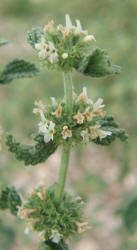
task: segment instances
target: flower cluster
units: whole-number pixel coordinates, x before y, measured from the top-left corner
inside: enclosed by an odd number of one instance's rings
[[[69,15],[67,13],[66,18],[66,25],[64,26],[60,24],[56,27],[55,28],[54,22],[53,20],[48,23],[41,32],[41,35],[38,40],[34,45],[35,48],[38,53],[38,55],[49,67],[56,68],[60,68],[64,70],[71,70],[83,57],[83,55],[87,54],[87,53],[92,46],[92,41],[96,41],[94,36],[93,35],[89,35],[87,30],[83,30],[81,24],[79,20],[76,20],[76,25],[73,25]]]
[[[82,215],[83,204],[84,204],[80,198],[74,198],[66,193],[64,195],[61,204],[57,205],[54,197],[54,193],[55,187],[50,187],[46,190],[45,186],[39,186],[38,188],[32,189],[29,195],[28,200],[24,205],[18,207],[18,211],[17,216],[26,221],[27,225],[25,232],[28,233],[31,228],[39,232],[39,237],[40,235],[41,240],[50,240],[55,243],[58,243],[65,238],[67,238],[72,235],[76,233],[82,233],[86,231],[89,227],[87,222],[82,221]]]
[[[82,143],[83,144],[87,144],[88,142],[92,142],[100,145],[107,146],[111,144],[117,137],[122,141],[127,141],[128,136],[125,130],[121,128],[119,128],[119,124],[115,121],[114,117],[110,115],[105,114],[103,101],[100,97],[95,103],[87,96],[87,91],[84,86],[82,93],[77,96],[74,92],[73,97],[73,108],[71,113],[67,113],[66,108],[64,101],[57,101],[53,96],[51,99],[51,105],[45,107],[45,105],[40,101],[35,103],[36,106],[33,110],[34,114],[39,115],[41,119],[38,125],[38,134],[33,135],[34,145],[25,145],[17,141],[12,135],[8,134],[6,137],[6,144],[10,152],[14,153],[17,160],[24,161],[24,165],[35,165],[43,162],[47,160],[49,156],[53,154],[56,150],[59,145],[67,143],[74,145]]]
[[[99,137],[101,140],[107,136],[111,136],[111,131],[105,131],[101,129],[101,125],[97,122],[106,115],[103,109],[105,105],[103,103],[103,99],[99,98],[95,103],[89,98],[88,99],[87,90],[85,86],[82,92],[78,97],[75,93],[73,101],[73,109],[72,113],[68,115],[66,112],[65,105],[63,102],[58,102],[52,97],[52,105],[43,108],[44,106],[41,101],[34,103],[38,107],[32,111],[36,114],[40,114],[41,121],[39,122],[38,127],[39,133],[43,135],[45,143],[47,143],[50,141],[58,141],[58,144],[64,143],[67,140],[71,140],[74,144],[82,142],[82,143],[86,143]]]

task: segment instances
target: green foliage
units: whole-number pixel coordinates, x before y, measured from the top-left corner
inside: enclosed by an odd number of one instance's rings
[[[5,84],[10,82],[14,79],[19,78],[31,77],[35,76],[38,72],[38,70],[35,65],[22,59],[14,59],[14,60],[8,63],[5,67],[2,73],[1,74],[0,82],[1,84]]]
[[[82,220],[82,215],[83,205],[80,200],[76,200],[70,195],[66,193],[64,193],[62,201],[58,204],[56,204],[55,196],[54,193],[55,187],[49,187],[46,192],[46,195],[43,196],[44,188],[45,187],[41,186],[33,192],[28,198],[28,200],[24,206],[23,209],[27,209],[27,211],[32,211],[34,208],[34,212],[28,214],[28,218],[24,218],[29,222],[29,220],[33,222],[33,227],[35,231],[41,232],[45,231],[45,238],[47,241],[51,241],[52,235],[52,231],[55,230],[59,233],[61,238],[67,238],[72,235],[76,234],[78,231],[78,227],[76,223],[81,222]],[[35,222],[35,219],[39,219],[39,222]],[[40,195],[39,194],[41,193],[43,198],[41,199]]]
[[[28,30],[27,36],[27,40],[30,45],[34,48],[35,48],[35,43],[41,42],[40,41],[42,33],[43,35],[42,28],[40,27],[35,27],[37,28],[32,28],[29,32]]]
[[[9,209],[10,211],[13,215],[17,215],[18,208],[17,207],[17,206],[21,206],[21,199],[20,197],[14,188],[15,187],[7,187],[1,191],[0,196],[0,209],[2,210]]]
[[[109,115],[106,115],[105,117],[100,120],[99,121],[100,126],[101,124],[101,129],[105,131],[109,131],[113,133],[112,134],[111,136],[106,136],[105,138],[101,139],[99,137],[96,139],[92,141],[96,143],[97,144],[101,144],[99,145],[107,146],[113,142],[116,138],[118,138],[122,141],[127,141],[128,136],[125,130],[120,128],[119,127],[118,123],[114,120],[113,116]]]
[[[54,153],[58,146],[51,141],[49,143],[45,144],[44,140],[42,135],[35,135],[33,138],[35,142],[36,142],[34,146],[24,145],[16,141],[13,136],[8,134],[6,138],[6,145],[7,145],[10,152],[14,153],[17,159],[24,162],[25,165],[36,165],[36,164],[44,162],[50,155]]]
[[[8,42],[7,40],[0,38],[0,46],[6,45]]]
[[[137,198],[134,198],[128,205],[124,212],[123,217],[124,223],[128,232],[131,234],[134,234],[137,230]]]
[[[40,242],[38,246],[37,250],[69,250],[67,245],[66,244],[62,239],[58,244],[51,241]]]
[[[93,77],[103,77],[107,75],[113,74],[117,74],[120,73],[120,67],[112,64],[111,63],[108,56],[107,51],[99,48],[94,48],[96,49],[92,50],[90,54],[84,57],[76,67],[77,70],[85,75]]]

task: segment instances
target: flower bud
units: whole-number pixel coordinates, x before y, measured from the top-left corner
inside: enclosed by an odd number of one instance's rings
[[[95,37],[92,35],[88,35],[84,37],[84,42],[89,42],[93,40],[96,41]]]
[[[62,56],[63,59],[67,59],[68,57],[68,53],[63,53]]]
[[[35,45],[35,49],[38,50],[42,49],[41,48],[41,43],[36,43]]]

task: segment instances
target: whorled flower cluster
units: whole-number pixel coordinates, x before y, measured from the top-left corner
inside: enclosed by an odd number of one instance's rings
[[[41,101],[35,102],[36,108],[34,108],[33,113],[40,115],[41,120],[38,125],[39,133],[43,135],[45,143],[47,143],[50,141],[55,141],[55,143],[61,144],[69,140],[74,145],[77,143],[87,143],[99,137],[101,140],[107,136],[111,136],[111,131],[105,131],[101,129],[101,126],[98,121],[105,116],[105,111],[103,110],[105,105],[103,103],[103,99],[99,98],[95,103],[90,99],[88,98],[87,91],[86,87],[84,87],[82,92],[78,97],[74,92],[73,103],[73,111],[69,115],[66,111],[64,102],[56,102],[55,98],[51,98],[52,102],[52,105],[45,107]]]
[[[67,13],[66,18],[66,25],[64,26],[60,24],[56,27],[55,28],[54,22],[53,20],[48,23],[41,32],[41,36],[39,37],[38,42],[36,42],[34,46],[35,48],[38,53],[38,55],[42,60],[46,62],[49,67],[52,66],[52,68],[57,66],[62,69],[62,68],[68,70],[72,69],[72,67],[78,63],[80,59],[82,59],[84,54],[87,53],[92,46],[92,41],[96,41],[94,36],[93,35],[89,35],[87,30],[83,30],[81,24],[79,20],[76,20],[76,25],[73,25],[69,15]]]
[[[86,88],[84,87],[82,92],[79,96],[73,93],[73,107],[72,111],[68,113],[66,109],[66,105],[64,101],[57,101],[53,96],[51,99],[52,105],[46,106],[40,101],[35,102],[36,107],[33,109],[33,113],[40,116],[40,120],[38,124],[38,133],[33,135],[34,145],[25,145],[19,142],[11,135],[7,133],[6,140],[6,144],[10,152],[14,153],[17,160],[24,161],[24,165],[35,165],[43,162],[47,160],[49,156],[55,152],[59,145],[62,145],[66,143],[70,143],[73,147],[77,144],[87,144],[88,142],[92,142],[103,146],[107,146],[111,144],[117,137],[122,141],[126,141],[128,137],[125,130],[119,127],[119,124],[115,120],[113,116],[107,115],[104,109],[103,99],[99,98],[95,103],[88,97]]]
[[[59,243],[60,241],[65,239],[76,233],[82,233],[86,231],[89,227],[88,223],[82,221],[83,219],[82,215],[83,205],[84,204],[80,197],[73,198],[73,197],[66,193],[64,195],[61,203],[57,205],[55,199],[54,193],[55,187],[53,186],[46,189],[45,186],[42,185],[37,188],[31,190],[28,199],[24,205],[18,207],[18,211],[17,216],[26,221],[27,227],[24,232],[27,233],[32,229],[38,232],[41,240],[49,240],[55,243]]]

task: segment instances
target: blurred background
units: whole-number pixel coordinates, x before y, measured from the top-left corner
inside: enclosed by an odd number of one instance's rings
[[[121,127],[125,127],[129,135],[129,140],[128,144],[123,144],[118,140],[109,147],[103,147],[92,144],[87,147],[77,149],[72,151],[68,176],[67,186],[67,190],[75,195],[80,195],[85,199],[86,203],[85,213],[88,217],[92,227],[90,231],[71,241],[70,244],[72,250],[137,250],[137,235],[132,236],[128,234],[121,219],[120,212],[132,198],[137,195],[137,158],[136,154],[137,142],[137,114],[136,110],[137,106],[137,76],[136,72],[137,58],[137,43],[136,26],[137,4],[137,0],[83,0],[67,0],[63,1],[59,0],[0,0],[0,36],[8,40],[9,44],[0,48],[0,67],[2,68],[9,61],[15,58],[23,58],[35,63],[40,70],[40,74],[36,77],[32,79],[15,80],[11,84],[4,86],[0,85],[0,123],[6,131],[10,132],[20,141],[27,143],[31,143],[31,134],[36,132],[38,120],[32,113],[35,99],[48,103],[51,96],[59,97],[63,97],[63,88],[62,77],[59,72],[50,72],[46,68],[42,68],[33,50],[27,43],[26,38],[26,34],[32,27],[43,26],[53,18],[57,24],[65,22],[65,14],[69,13],[73,21],[76,19],[80,19],[84,29],[88,29],[90,33],[95,35],[97,41],[96,46],[107,49],[113,62],[121,66],[122,70],[121,74],[117,76],[111,76],[101,79],[93,79],[85,77],[78,73],[74,72],[73,79],[76,92],[80,93],[82,86],[87,86],[89,97],[95,100],[100,97],[103,98],[109,112],[114,115],[119,122]],[[6,146],[3,146],[3,150],[0,155],[0,186],[10,185],[14,185],[21,194],[25,197],[28,190],[43,181],[48,185],[57,180],[57,176],[60,159],[60,149],[43,164],[32,167],[24,167],[23,163],[16,161],[13,155],[7,152]],[[12,217],[8,212],[0,212],[0,242],[1,250],[27,250],[36,249],[37,241],[36,233],[24,234],[25,223]]]

